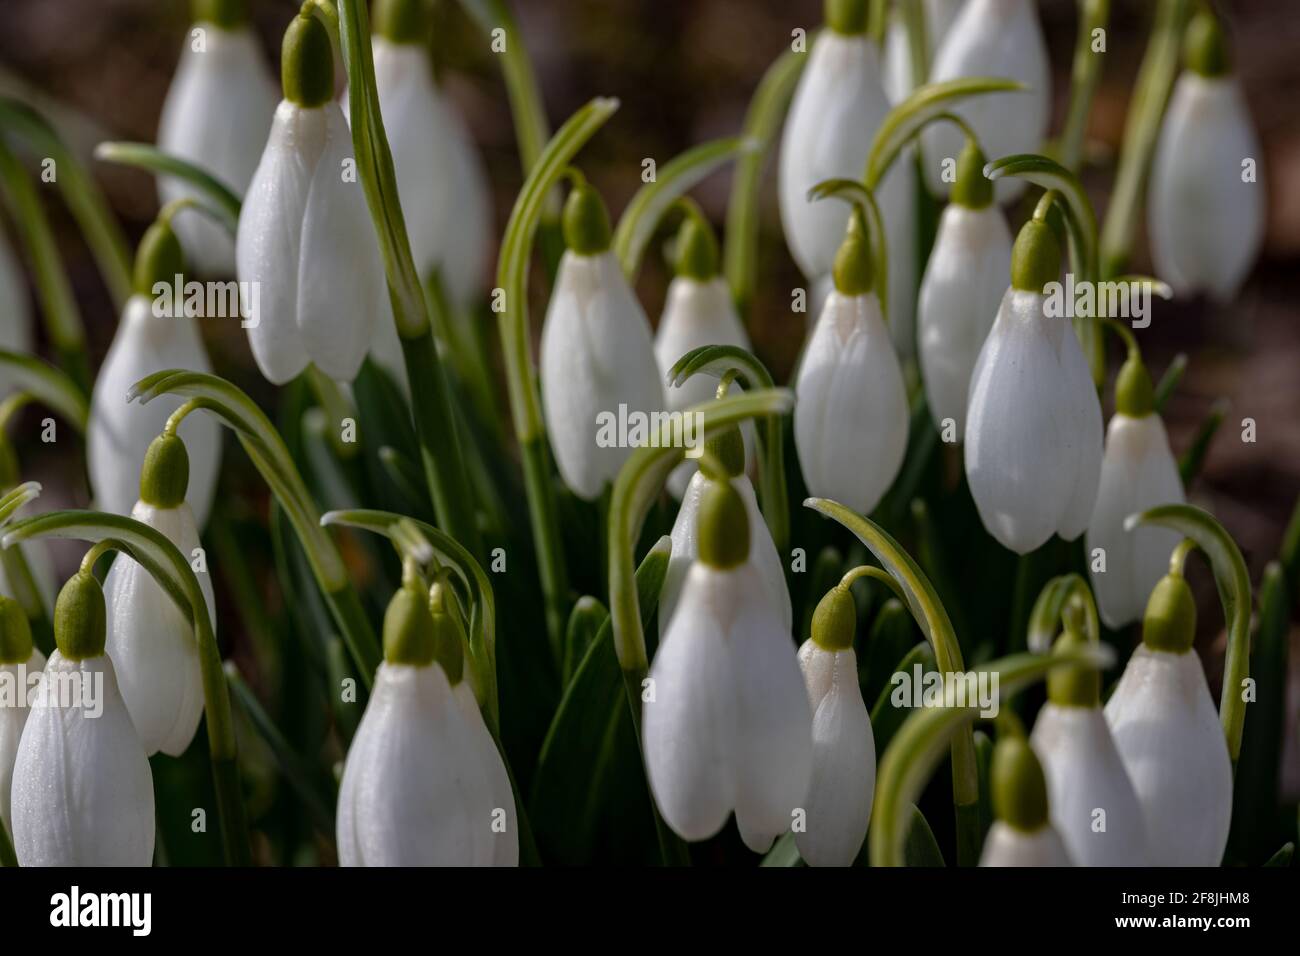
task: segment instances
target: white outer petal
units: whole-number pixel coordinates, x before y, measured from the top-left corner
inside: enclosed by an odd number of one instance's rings
[[[1199,658],[1194,652],[1179,654],[1151,650],[1142,645],[1136,649],[1105,707],[1105,716],[1144,813],[1153,866],[1218,866],[1221,862],[1230,828],[1233,792],[1232,770],[1224,735]]]
[[[873,801],[876,770],[874,739],[867,709],[860,690],[856,654],[852,648],[837,652],[825,650],[810,639],[801,646],[798,657],[814,712],[812,729],[813,749],[812,778],[806,803],[806,831],[794,833],[800,856],[811,866],[851,866],[865,840]]]
[[[1045,825],[1033,833],[1026,833],[1014,828],[1002,821],[995,821],[986,836],[979,863],[980,867],[1065,867],[1074,865],[1060,837],[1051,825]]]
[[[29,712],[28,699],[29,679],[43,671],[46,661],[40,651],[34,648],[28,660],[19,664],[0,664],[5,696],[12,690],[13,698],[1,697],[0,710],[0,824],[4,825],[7,832],[12,832],[10,812],[11,792],[14,766],[24,726]]]
[[[1044,296],[1009,288],[972,373],[966,431],[966,470],[971,491],[985,528],[1003,545],[1023,555],[1037,548],[1058,531],[1067,538],[1079,535],[1095,500],[1102,448],[1100,406],[1075,335],[1066,320],[1043,315]]]
[[[44,687],[53,688],[52,677],[77,673],[86,688],[102,679],[102,686],[90,692],[100,694],[102,712],[95,718],[82,706],[63,707],[39,694],[28,715],[15,764],[11,806],[14,848],[21,866],[149,866],[152,860],[155,835],[153,782],[149,763],[119,692],[113,665],[107,655],[71,662],[56,650],[45,667]]]
[[[517,866],[519,857],[518,821],[512,788],[502,757],[486,726],[477,701],[467,679],[463,680],[453,688],[454,700],[469,730],[489,784],[490,798],[485,811],[489,814],[489,831],[493,850],[491,863],[495,866]],[[499,810],[504,811],[506,819],[505,830],[499,833],[491,827],[492,817]]]
[[[468,726],[455,702],[445,674],[437,664],[421,667],[383,663],[378,669],[372,694],[346,759],[337,808],[337,836],[340,866],[465,866],[490,865],[494,852],[490,827],[491,786]]]
[[[974,128],[983,151],[990,159],[1015,154],[1040,152],[1050,116],[1051,78],[1045,42],[1034,3],[1029,0],[968,0],[935,54],[929,77],[931,83],[966,77],[988,76],[1009,78],[1026,84],[1028,90],[974,97],[952,108]],[[957,159],[963,146],[964,135],[950,123],[933,123],[922,132],[922,146],[927,184],[934,195],[947,196],[950,186],[941,179],[943,159]],[[1023,180],[1007,178],[994,184],[997,201],[1002,204],[1019,196],[1026,186]]]
[[[1141,866],[1150,865],[1142,810],[1113,740],[1101,708],[1058,706],[1048,701],[1039,712],[1030,741],[1042,765],[1048,787],[1052,823],[1064,841],[1072,859],[1080,866]],[[1104,810],[1105,830],[1096,831],[1096,810]]]
[[[148,755],[161,751],[171,756],[180,756],[191,743],[203,712],[204,701],[198,643],[191,625],[178,607],[147,570],[126,555],[117,556],[104,583],[108,626],[106,651],[114,663],[123,699]],[[164,534],[187,559],[201,544],[192,512],[186,503],[175,509],[159,509],[140,501],[131,516]],[[214,632],[216,628],[214,599],[209,573],[196,573]]]
[[[303,214],[297,285],[297,323],[301,341],[313,363],[325,374],[338,381],[350,382],[355,378],[372,343],[372,330],[386,293],[386,282],[376,237],[360,179],[355,175],[344,179],[344,167],[353,157],[351,136],[338,104],[328,103],[321,108],[325,114],[326,131],[325,144],[311,180]]]
[[[192,36],[187,38],[161,113],[156,143],[163,151],[199,165],[239,196],[244,196],[255,170],[280,98],[279,83],[272,78],[255,35],[249,29],[226,30],[204,22],[204,51],[195,51]],[[235,244],[224,227],[196,211],[176,216],[173,227],[184,248],[187,262],[202,275],[231,275],[235,269]],[[197,195],[195,188],[174,177],[159,177],[159,196],[162,203]]]
[[[136,294],[128,300],[115,335],[93,387],[87,438],[87,464],[97,509],[127,516],[138,498],[141,467],[149,444],[161,433],[168,417],[184,400],[178,396],[162,396],[144,404],[125,400],[129,389],[143,377],[172,367],[210,373],[211,369],[195,320],[191,316],[163,317],[153,316],[151,299]],[[220,464],[220,425],[209,415],[189,415],[182,424],[178,434],[184,440],[191,464],[187,496],[200,526],[207,520]]]
[[[1238,82],[1234,77],[1206,78],[1186,70],[1178,79],[1165,116],[1154,160],[1148,204],[1152,254],[1157,274],[1182,295],[1205,290],[1221,302],[1231,301],[1245,279],[1262,245],[1266,221],[1266,189],[1262,171],[1263,154]],[[1247,157],[1255,161],[1257,182],[1244,182],[1242,164]]]
[[[240,282],[257,283],[258,295],[256,314],[247,319],[250,346],[261,373],[273,384],[285,384],[305,369],[309,359],[297,326],[299,265],[303,219],[312,178],[325,145],[327,120],[325,109],[303,109],[284,99],[277,107],[267,143],[242,205],[236,240],[237,275]]]
[[[542,398],[548,432],[559,472],[574,493],[588,500],[598,497],[606,483],[611,483],[632,451],[631,447],[600,447],[598,416],[604,411],[618,418],[619,404],[626,404],[628,411],[652,414],[665,408],[664,388],[655,361],[649,325],[612,252],[607,251],[593,257],[566,252],[562,259],[542,331],[540,362]]]
[[[672,547],[668,567],[660,594],[658,617],[661,641],[675,609],[688,572],[698,557],[698,509],[707,479],[698,471],[689,481],[671,532]],[[750,563],[755,566],[764,583],[764,595],[788,633],[792,627],[792,608],[781,559],[776,550],[757,502],[753,486],[746,475],[738,475],[731,482],[745,503],[750,529]]]
[[[848,297],[833,291],[829,296],[800,363],[796,387],[794,435],[803,474],[811,495],[834,499],[861,513],[869,514],[892,483],[904,458],[910,416],[901,372],[882,320],[875,295]]]
[[[691,350],[709,345],[731,345],[750,350],[750,342],[737,313],[726,281],[719,275],[705,282],[686,277],[675,277],[669,285],[664,309],[655,336],[654,351],[661,378],[665,379],[675,363]],[[717,380],[705,375],[697,375],[681,385],[666,388],[667,409],[678,411],[715,398]]]
[[[1108,627],[1117,628],[1142,618],[1151,591],[1166,572],[1170,554],[1179,541],[1178,533],[1167,529],[1142,527],[1129,532],[1124,529],[1125,518],[1161,504],[1185,502],[1180,475],[1161,418],[1153,413],[1138,420],[1116,412],[1108,427],[1099,488],[1086,539],[1087,554],[1101,547],[1106,555],[1105,573],[1094,571],[1095,562],[1089,561],[1091,579],[1101,617]]]
[[[959,442],[965,431],[967,401],[972,371],[995,318],[1009,278],[1012,240],[1003,213],[995,205],[976,211],[951,203],[941,215],[936,238],[921,284],[918,302],[918,351],[928,405],[936,427],[942,431],[944,418],[952,418]]]

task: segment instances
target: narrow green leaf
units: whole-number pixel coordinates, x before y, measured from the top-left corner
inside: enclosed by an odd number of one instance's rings
[[[180,179],[197,191],[199,202],[205,212],[224,226],[233,237],[237,229],[242,200],[223,183],[198,165],[184,159],[166,153],[147,143],[108,141],[99,144],[95,151],[96,158],[103,161],[143,169],[156,175]]]
[[[1179,384],[1185,372],[1188,362],[1188,355],[1184,352],[1179,352],[1174,357],[1156,385],[1154,399],[1156,412],[1162,412]]]
[[[74,381],[58,368],[33,355],[0,349],[0,375],[8,385],[17,390],[24,391],[59,414],[80,432],[84,433],[88,419],[88,405],[85,397]]]
[[[570,616],[566,632],[565,647],[561,679],[562,685],[567,687],[581,661],[585,658],[587,651],[608,620],[608,610],[597,598],[590,596],[583,596],[575,604]]]
[[[1289,868],[1292,864],[1295,848],[1295,844],[1292,840],[1285,844],[1265,862],[1264,866],[1270,868]]]
[[[922,675],[937,670],[934,652],[930,644],[923,641],[918,643],[897,662],[891,673],[885,677],[884,685],[879,691],[871,710],[870,719],[873,732],[878,764],[895,735],[912,709],[910,705],[896,706],[890,699],[895,690],[893,674],[906,674],[909,686],[915,683],[916,668],[920,666]]]
[[[1227,400],[1221,398],[1214,402],[1209,412],[1199,425],[1191,443],[1179,463],[1180,476],[1184,487],[1188,487],[1200,473],[1203,467],[1213,440],[1225,417],[1229,404]]]
[[[903,848],[903,865],[909,867],[945,867],[945,861],[931,827],[918,807],[914,803],[911,808],[911,815]]]

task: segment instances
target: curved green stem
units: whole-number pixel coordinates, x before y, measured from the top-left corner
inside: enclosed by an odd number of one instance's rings
[[[907,604],[907,595],[896,578],[888,572],[881,568],[873,565],[860,565],[851,569],[844,574],[839,582],[839,586],[847,588],[860,579],[867,578],[874,580],[886,586],[903,604]]]
[[[201,209],[222,224],[232,235],[236,232],[242,200],[224,184],[196,164],[164,152],[150,144],[130,142],[110,141],[98,144],[94,157],[103,161],[139,168],[161,176],[169,176],[183,181],[197,192]]]
[[[237,750],[226,679],[211,619],[199,582],[185,555],[162,533],[129,517],[84,511],[55,511],[16,521],[6,527],[2,543],[7,548],[27,540],[43,538],[70,538],[96,543],[88,558],[107,548],[121,551],[144,567],[173,600],[192,625],[198,643],[209,747],[227,863],[231,865],[249,865],[250,853],[246,819],[238,777]]]
[[[924,707],[908,717],[894,737],[879,763],[874,804],[868,841],[872,866],[904,866],[904,846],[913,806],[949,742],[962,731],[969,733],[972,723],[980,716],[980,706]],[[994,661],[974,672],[995,675],[999,705],[1023,687],[1043,678],[1054,668],[1064,666],[1106,667],[1113,661],[1113,653],[1104,644],[1047,656],[1028,654],[1014,655]]]
[[[1070,573],[1051,579],[1040,592],[1030,615],[1027,636],[1027,648],[1034,653],[1047,653],[1059,631],[1066,608],[1072,604],[1082,610],[1085,623],[1085,635],[1092,644],[1100,642],[1100,628],[1097,608],[1091,590],[1083,577],[1076,573]]]
[[[365,683],[369,687],[380,659],[379,644],[350,581],[343,559],[330,536],[320,526],[317,508],[279,433],[256,404],[234,385],[216,376],[181,370],[163,370],[137,382],[128,393],[128,400],[146,403],[163,394],[173,394],[192,399],[171,416],[174,421],[198,409],[208,410],[236,433],[244,449],[281,504],[300,541],[317,582]]]
[[[1138,526],[1153,525],[1174,529],[1192,541],[1207,557],[1213,571],[1226,622],[1227,642],[1220,706],[1220,716],[1234,770],[1240,753],[1246,707],[1242,686],[1250,675],[1250,625],[1252,601],[1249,575],[1239,547],[1219,522],[1207,512],[1192,505],[1170,503],[1127,518],[1124,529],[1129,532]],[[1185,542],[1176,549],[1174,557],[1180,560],[1185,557],[1187,546]]]
[[[741,347],[712,345],[694,349],[677,360],[667,376],[670,385],[679,386],[695,374],[707,374],[722,379],[730,375],[737,377],[742,388],[749,390],[774,388],[774,383],[766,367],[751,353]],[[760,490],[763,513],[778,554],[784,554],[789,542],[789,517],[784,458],[784,419],[781,414],[766,418],[765,436],[762,440],[763,465],[760,474]]]
[[[809,190],[808,199],[814,201],[833,197],[839,198],[859,208],[865,216],[870,233],[869,237],[875,262],[874,286],[882,314],[887,324],[889,315],[888,300],[888,244],[881,213],[872,189],[859,181],[847,179],[829,179],[816,184]]]
[[[697,145],[675,157],[657,171],[655,179],[641,186],[625,209],[615,230],[611,245],[630,283],[635,282],[647,246],[663,216],[681,196],[715,170],[733,158],[757,152],[759,148],[758,140],[744,137],[730,137]]]
[[[1093,33],[1098,30],[1105,31],[1109,16],[1110,0],[1078,0],[1078,26],[1072,71],[1070,100],[1059,149],[1062,164],[1075,171],[1080,167],[1089,112],[1100,81],[1101,69],[1105,54],[1093,51]]]
[[[805,506],[841,524],[862,542],[900,586],[906,605],[934,650],[938,669],[946,675],[957,674],[965,670],[959,643],[946,610],[930,582],[907,552],[879,526],[841,504],[827,499],[809,498],[804,502]],[[978,815],[979,783],[972,730],[967,726],[964,733],[959,734],[952,745],[953,798],[958,828],[959,865],[973,865],[972,852],[978,848]]]

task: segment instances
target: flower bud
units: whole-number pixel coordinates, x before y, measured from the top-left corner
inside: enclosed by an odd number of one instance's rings
[[[1143,621],[1143,644],[1153,650],[1182,654],[1190,651],[1195,637],[1196,621],[1196,605],[1189,586],[1182,576],[1170,574],[1162,578],[1151,593]]]
[[[333,53],[329,35],[323,23],[316,17],[309,13],[296,15],[283,37],[281,77],[285,99],[302,108],[318,108],[334,98]]]
[[[1029,220],[1021,229],[1012,248],[1011,273],[1011,284],[1013,289],[1041,293],[1048,283],[1059,281],[1061,270],[1061,251],[1057,238],[1048,224],[1038,220]]]
[[[32,656],[33,642],[29,623],[27,617],[20,604],[12,598],[0,594],[0,665],[24,663]]]
[[[718,275],[719,250],[717,240],[707,222],[696,216],[687,216],[679,230],[677,237],[675,271],[678,276],[690,278],[704,283]]]
[[[232,30],[243,27],[247,24],[249,18],[246,0],[193,0],[191,5],[193,22],[207,22],[226,30]]]
[[[819,602],[814,612],[811,625],[811,638],[819,647],[831,651],[839,651],[852,648],[857,625],[856,607],[850,589],[842,585],[838,585],[828,591]]]
[[[747,560],[750,548],[749,521],[744,502],[730,481],[710,480],[701,501],[699,519],[699,560],[713,568],[725,570],[738,566]]]
[[[608,214],[605,204],[599,193],[587,183],[581,181],[570,193],[564,205],[562,216],[562,229],[567,248],[579,255],[592,256],[605,252],[609,248],[611,232]]]
[[[984,170],[987,160],[976,141],[968,137],[965,145],[958,159],[955,181],[950,198],[952,202],[970,209],[984,209],[993,203],[994,183],[985,176]]]
[[[1138,354],[1131,354],[1121,367],[1116,380],[1116,412],[1134,418],[1142,418],[1154,412],[1154,390],[1150,375]]]
[[[1026,740],[1021,734],[1004,735],[998,739],[993,752],[991,775],[991,788],[994,813],[997,819],[1023,832],[1032,833],[1047,824],[1049,819],[1046,783],[1041,764]]]
[[[373,34],[379,36],[392,43],[402,44],[423,42],[428,35],[430,24],[429,8],[426,0],[376,0],[372,13]]]
[[[54,635],[57,646],[64,658],[70,661],[78,661],[105,654],[106,632],[106,614],[104,593],[98,580],[89,571],[78,571],[65,583],[56,601],[54,619]]]
[[[163,508],[177,508],[184,500],[189,481],[189,457],[183,441],[174,433],[165,433],[153,440],[146,453],[140,479],[140,500],[152,506]]]
[[[134,267],[133,285],[135,294],[152,297],[155,284],[160,282],[169,286],[173,284],[176,276],[184,273],[184,260],[181,245],[169,222],[160,220],[154,222],[145,233],[138,247]],[[181,309],[179,304],[174,304],[174,311],[179,313]]]
[[[856,215],[851,218],[845,237],[836,254],[832,273],[836,291],[843,295],[853,297],[867,294],[874,289],[874,261],[869,240],[861,225],[860,217]]]
[[[385,661],[391,664],[422,666],[430,665],[435,659],[439,644],[439,632],[430,609],[428,598],[417,583],[407,583],[398,589],[391,600],[385,613],[383,625],[383,644]]]

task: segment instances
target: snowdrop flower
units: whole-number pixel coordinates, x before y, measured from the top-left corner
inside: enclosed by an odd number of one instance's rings
[[[652,696],[644,706],[643,745],[650,789],[667,824],[686,840],[699,841],[718,833],[734,810],[742,839],[753,852],[765,852],[777,835],[787,830],[806,797],[812,768],[812,714],[790,637],[763,594],[766,584],[750,557],[749,518],[741,495],[730,482],[711,481],[700,505],[699,558],[691,567],[651,667]]]
[[[993,204],[993,184],[983,174],[985,158],[975,141],[968,140],[960,158],[952,199],[940,218],[935,242],[921,284],[918,302],[918,349],[927,402],[935,427],[945,434],[947,420],[951,422],[951,437],[960,442],[965,432],[967,405],[971,374],[995,318],[1005,290],[1011,262],[1011,236],[1001,209]]]
[[[614,480],[633,449],[610,438],[600,420],[606,416],[621,418],[620,405],[629,415],[648,416],[665,408],[664,388],[656,364],[648,321],[610,248],[610,227],[604,203],[592,187],[580,180],[567,199],[562,218],[567,249],[561,261],[542,330],[540,358],[541,385],[544,415],[558,469],[566,485],[581,498],[593,500]]]
[[[728,284],[718,271],[719,250],[712,228],[692,203],[677,236],[676,275],[669,286],[664,309],[655,336],[654,351],[661,378],[667,379],[672,368],[684,355],[698,348],[711,345],[731,345],[750,350],[750,343],[735,307]],[[700,374],[678,385],[668,385],[666,396],[668,411],[680,412],[716,397],[712,380]],[[680,501],[696,467],[694,461],[685,461],[674,469],[669,479],[670,492]],[[753,446],[746,433],[747,447]]]
[[[870,513],[893,481],[903,461],[909,424],[908,404],[898,359],[890,345],[874,287],[873,262],[861,214],[856,212],[836,258],[834,271],[835,289],[828,296],[801,361],[795,387],[794,437],[803,474],[810,495],[836,500],[861,513]]]
[[[866,33],[866,5],[860,0],[827,0],[826,11],[827,27],[815,40],[793,98],[780,145],[778,197],[787,245],[803,275],[813,283],[830,273],[850,215],[837,204],[808,201],[809,188],[831,178],[861,178],[874,135],[891,107],[882,85],[878,50]],[[913,164],[903,160],[895,162],[874,193],[880,206],[890,253],[888,283],[890,329],[895,348],[903,358],[914,353],[913,294],[916,278]]]
[[[423,865],[467,866],[516,865],[518,857],[515,805],[503,764],[464,679],[460,639],[437,584],[431,599],[409,565],[402,585],[390,604],[384,619],[384,661],[378,669],[371,696],[348,753],[340,786],[337,817],[338,860],[342,866],[400,866]]]
[[[200,166],[238,195],[243,195],[249,186],[270,126],[279,95],[249,22],[245,3],[240,0],[199,0],[193,4],[195,19],[162,109],[157,138],[160,150]],[[178,220],[177,231],[188,258],[200,274],[229,276],[235,272],[235,244],[224,227],[200,214]],[[197,196],[195,189],[180,178],[159,177],[159,194],[162,204]]]
[[[1232,768],[1223,731],[1199,658],[1192,649],[1196,621],[1195,601],[1180,571],[1172,570],[1153,590],[1143,623],[1143,643],[1134,652],[1105,707],[1105,716],[1142,808],[1150,847],[1151,866],[1219,866],[1227,843],[1231,817],[1233,793]]]
[[[812,731],[813,761],[804,828],[794,833],[800,856],[811,866],[851,866],[865,839],[874,796],[876,755],[868,711],[861,692],[853,640],[856,627],[856,610],[850,589],[841,583],[825,595],[814,612],[810,638],[801,646],[798,657],[814,713]]]
[[[373,60],[380,106],[393,158],[399,196],[415,263],[422,277],[437,267],[450,300],[462,310],[470,306],[481,287],[488,258],[492,208],[485,171],[462,118],[438,90],[426,42],[430,27],[426,0],[382,0],[374,4]]]
[[[883,84],[891,103],[899,104],[913,91],[912,64],[908,34],[903,21],[896,8],[887,31],[883,53]],[[930,59],[947,34],[961,9],[964,0],[924,0],[923,5],[927,47]]]
[[[1047,787],[1042,766],[1017,724],[999,736],[992,758],[991,779],[992,800],[995,820],[986,837],[979,863],[980,867],[1057,867],[1074,865],[1060,836],[1049,818]]]
[[[1117,409],[1108,426],[1097,499],[1087,531],[1086,550],[1091,556],[1100,548],[1106,564],[1102,566],[1095,557],[1088,562],[1100,616],[1110,628],[1118,628],[1139,619],[1150,593],[1167,569],[1168,556],[1180,540],[1177,532],[1161,528],[1142,528],[1126,531],[1123,523],[1128,516],[1159,505],[1185,501],[1180,474],[1161,419],[1155,411],[1151,379],[1139,356],[1133,352],[1119,372],[1116,389]]]
[[[1182,296],[1204,290],[1221,303],[1231,300],[1244,281],[1262,245],[1266,217],[1265,188],[1261,176],[1262,151],[1239,82],[1230,71],[1225,39],[1213,14],[1205,9],[1194,18],[1188,33],[1188,69],[1179,77],[1168,105],[1153,162],[1148,208],[1152,255],[1157,273]]]
[[[26,353],[32,351],[32,314],[25,281],[22,270],[4,235],[0,232],[0,348]],[[6,383],[0,381],[0,396],[10,390]]]
[[[106,648],[116,670],[123,699],[148,755],[161,751],[171,756],[181,756],[192,741],[205,705],[198,648],[195,630],[170,596],[145,568],[124,554],[113,562],[104,586],[108,619]],[[131,516],[165,535],[188,560],[200,545],[199,534],[192,510],[183,497],[188,480],[189,460],[183,441],[173,433],[164,433],[150,445],[141,474],[139,497]],[[206,570],[196,574],[215,633],[215,607],[210,577]]]
[[[792,626],[792,607],[781,560],[759,507],[752,483],[744,471],[745,452],[740,435],[734,428],[707,442],[708,450],[714,455],[744,503],[747,515],[750,546],[750,561],[764,582],[764,596],[783,629],[789,633]],[[672,549],[659,601],[659,634],[662,641],[691,567],[697,562],[699,554],[700,506],[712,481],[698,469],[688,483],[671,532]]]
[[[23,729],[28,716],[30,681],[42,672],[46,663],[44,655],[34,647],[28,620],[21,606],[11,598],[0,596],[0,824],[8,832],[12,830],[10,806],[13,771]]]
[[[284,98],[276,110],[270,134],[242,208],[235,244],[239,281],[259,283],[258,312],[246,321],[252,353],[263,375],[273,384],[285,384],[312,363],[334,380],[352,381],[372,344],[375,317],[380,313],[386,285],[377,239],[354,163],[351,136],[339,105],[333,101],[333,54],[325,27],[309,14],[296,16],[285,34],[282,63]]]
[[[991,76],[1021,81],[1027,89],[1012,93],[977,96],[954,106],[952,111],[966,121],[973,129],[984,151],[992,157],[1038,152],[1047,132],[1051,104],[1050,73],[1047,50],[1033,0],[969,0],[955,19],[935,55],[929,78],[932,83],[968,77]],[[923,131],[921,140],[927,184],[933,195],[946,196],[949,187],[942,179],[943,159],[956,158],[962,146],[961,133],[949,124],[932,124]],[[1006,177],[995,184],[996,201],[1003,203],[1018,197],[1025,187],[1024,181]]]
[[[11,818],[14,847],[20,866],[147,866],[152,862],[155,834],[153,782],[149,762],[120,693],[113,663],[105,652],[106,615],[103,592],[89,569],[82,569],[65,584],[56,603],[54,626],[57,649],[50,657],[22,733],[13,772]]]
[[[1096,498],[1102,455],[1102,419],[1097,393],[1076,335],[1067,319],[1046,317],[1044,286],[1059,279],[1060,248],[1049,224],[1033,219],[1023,227],[1013,248],[1011,282],[972,373],[965,438],[965,465],[971,492],[986,530],[1006,547],[1023,555],[1039,547],[1055,533],[1071,541],[1086,528]]]
[[[1030,741],[1046,775],[1052,821],[1074,861],[1080,866],[1141,866],[1149,864],[1144,818],[1138,799],[1113,740],[1100,703],[1100,675],[1094,668],[1058,668],[1048,675],[1048,701],[1038,713]],[[1068,630],[1057,642],[1058,651],[1086,646],[1086,638],[1077,631]]]
[[[138,496],[140,472],[152,437],[162,432],[167,420],[184,399],[165,395],[144,405],[126,402],[129,389],[139,380],[158,371],[176,368],[210,373],[211,369],[195,318],[178,308],[169,312],[151,292],[158,281],[171,285],[184,270],[180,245],[168,222],[160,220],[148,230],[137,253],[134,294],[127,301],[113,341],[93,387],[87,439],[87,464],[97,509],[123,515],[130,514]],[[180,434],[193,451],[190,470],[190,484],[186,495],[200,527],[206,522],[218,477],[221,444],[219,423],[207,416],[191,416],[181,425]]]

